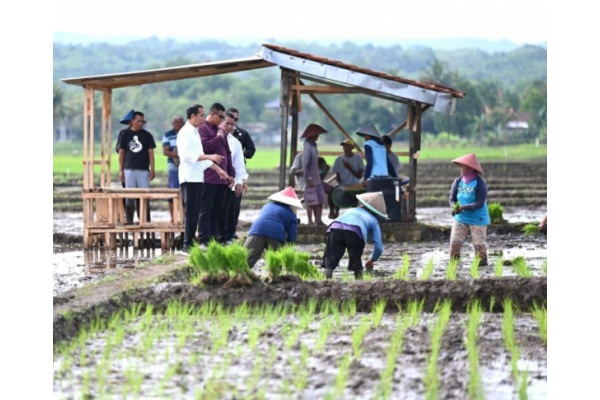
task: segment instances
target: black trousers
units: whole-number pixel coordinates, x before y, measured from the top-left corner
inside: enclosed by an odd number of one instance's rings
[[[349,259],[348,270],[355,272],[363,272],[362,259],[365,243],[361,237],[356,232],[338,229],[332,229],[326,236],[326,245],[322,262],[322,267],[325,268],[335,269],[338,265],[346,250],[348,251]]]
[[[236,213],[236,208],[239,214],[239,205],[238,201],[239,197],[236,196],[234,191],[228,188],[225,194],[224,205],[224,211],[222,217],[219,222],[219,241],[224,242],[233,239],[236,229],[237,222]]]
[[[227,190],[230,190],[227,185],[223,184],[218,185],[204,182],[203,185],[200,203],[199,222],[199,240],[201,244],[207,244],[211,239],[219,240],[219,221],[222,217],[223,219],[225,195]]]
[[[185,182],[180,185],[182,196],[185,201],[185,227],[183,245],[184,249],[190,248],[193,244],[196,233],[200,211],[200,205],[203,182]]]

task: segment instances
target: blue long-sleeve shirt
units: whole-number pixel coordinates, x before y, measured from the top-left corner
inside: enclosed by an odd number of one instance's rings
[[[289,242],[296,242],[297,238],[297,230],[298,222],[297,217],[289,205],[277,202],[271,201],[262,207],[259,217],[253,223],[248,233],[249,236],[263,236],[277,240],[282,243]]]
[[[355,207],[347,210],[335,220],[344,224],[358,226],[361,230],[363,239],[366,243],[368,237],[370,236],[374,246],[373,252],[370,259],[376,262],[383,253],[383,245],[381,232],[378,220],[371,212],[362,207]]]

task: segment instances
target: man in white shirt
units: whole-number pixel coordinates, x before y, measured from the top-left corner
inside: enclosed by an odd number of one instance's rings
[[[197,128],[204,122],[205,114],[203,106],[195,103],[186,110],[187,121],[178,134],[177,144],[180,161],[179,170],[179,178],[185,209],[185,230],[183,244],[183,251],[188,254],[193,244],[198,224],[202,186],[204,179],[204,171],[208,168],[213,169],[221,179],[228,180],[228,174],[218,166],[223,160],[222,156],[215,154],[204,154],[202,143]]]
[[[224,120],[220,124],[219,129],[224,131],[227,135],[226,137],[231,153],[232,163],[235,170],[235,182],[234,187],[227,191],[225,198],[224,216],[219,221],[219,241],[224,244],[231,244],[236,236],[237,223],[240,211],[240,203],[238,200],[241,195],[246,193],[248,174],[245,166],[244,153],[241,142],[233,136],[232,132],[235,126],[235,114],[226,111]]]

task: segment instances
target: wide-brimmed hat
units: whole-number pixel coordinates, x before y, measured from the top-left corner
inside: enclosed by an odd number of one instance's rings
[[[306,138],[321,135],[319,134],[323,134],[329,132],[322,127],[316,124],[309,124],[305,129],[301,136],[301,138]]]
[[[472,169],[478,173],[483,175],[483,170],[481,166],[474,153],[471,153],[460,157],[453,160],[451,162],[459,165],[461,164],[466,166]]]
[[[379,191],[380,192],[368,192],[356,195],[356,198],[366,207],[370,210],[384,218],[388,218],[383,192]]]
[[[299,208],[303,208],[303,206],[296,194],[293,187],[290,186],[285,189],[279,192],[273,194],[268,197],[268,201],[269,200],[281,203],[295,207]]]
[[[343,141],[339,144],[343,146],[344,145],[348,145],[352,147],[353,148],[355,147],[355,143],[351,139],[347,139]]]
[[[123,116],[119,122],[122,124],[126,125],[130,124],[129,123],[133,118],[135,112],[132,108],[128,113]]]
[[[363,137],[366,135],[373,137],[378,143],[383,144],[383,140],[381,135],[375,126],[371,123],[368,124],[362,127],[357,130],[356,134]]]

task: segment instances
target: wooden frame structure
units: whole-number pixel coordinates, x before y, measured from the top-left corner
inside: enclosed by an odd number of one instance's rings
[[[112,187],[110,182],[111,166],[110,158],[112,138],[112,93],[114,89],[174,80],[186,79],[279,66],[281,71],[280,103],[281,125],[281,145],[279,175],[279,189],[286,187],[286,175],[297,151],[298,133],[298,115],[302,110],[302,95],[307,95],[346,138],[350,138],[349,134],[316,96],[359,93],[407,105],[405,121],[386,134],[392,136],[404,128],[409,131],[409,151],[403,154],[408,156],[410,182],[406,190],[407,203],[402,212],[402,222],[414,222],[416,218],[417,161],[421,145],[421,116],[429,109],[451,115],[455,106],[455,100],[464,97],[464,92],[433,83],[419,82],[271,44],[264,44],[260,52],[251,57],[222,61],[151,70],[65,79],[65,83],[81,86],[84,90],[83,124],[84,140],[84,176],[82,193],[83,201],[84,247],[91,248],[100,238],[111,247],[116,247],[117,238],[129,233],[134,234],[134,243],[145,234],[159,232],[163,249],[173,245],[173,234],[184,231],[181,197],[178,189],[153,188],[147,189],[127,189]],[[172,198],[174,205],[174,221],[167,223],[151,223],[143,219],[136,225],[123,225],[122,198],[138,198],[143,205],[147,200]],[[97,91],[102,94],[102,104],[100,136],[100,154],[94,154],[94,96]],[[96,166],[98,170],[99,185],[95,186]],[[288,130],[291,134],[290,148],[288,152]],[[291,117],[291,128],[287,123]]]

